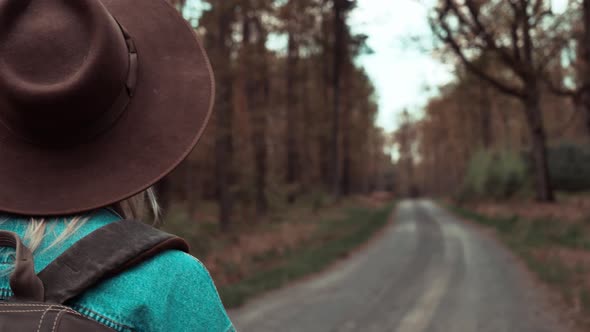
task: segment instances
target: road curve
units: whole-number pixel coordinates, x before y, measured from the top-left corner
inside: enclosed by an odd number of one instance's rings
[[[528,282],[523,270],[518,267],[510,253],[494,241],[459,221],[430,201],[406,201],[399,204],[394,220],[394,225],[368,247],[337,267],[310,280],[268,294],[235,311],[230,311],[230,315],[238,330],[244,332],[308,332],[387,331],[412,332],[564,332],[553,314],[542,309],[540,297]]]

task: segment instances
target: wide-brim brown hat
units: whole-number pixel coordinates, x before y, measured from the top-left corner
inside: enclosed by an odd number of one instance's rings
[[[5,0],[0,3],[0,211],[37,216],[69,215],[109,205],[132,196],[151,186],[171,171],[189,154],[204,130],[212,109],[214,91],[213,76],[209,62],[191,26],[165,0]]]

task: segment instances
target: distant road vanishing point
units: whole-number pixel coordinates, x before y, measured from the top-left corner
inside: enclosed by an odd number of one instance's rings
[[[556,315],[545,311],[541,295],[537,294],[513,256],[493,239],[481,234],[471,226],[466,225],[430,201],[407,201],[400,203],[394,217],[394,224],[368,247],[334,268],[310,280],[265,295],[230,313],[239,332],[316,332],[379,331],[414,332],[557,332],[566,331],[558,322]]]

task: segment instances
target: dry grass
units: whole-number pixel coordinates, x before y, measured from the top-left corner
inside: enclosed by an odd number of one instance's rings
[[[272,210],[264,219],[253,219],[249,217],[236,221],[231,232],[222,234],[215,222],[216,217],[215,206],[209,203],[202,203],[199,210],[191,217],[187,216],[184,209],[178,206],[166,221],[165,229],[183,237],[191,244],[192,251],[207,267],[219,290],[226,305],[233,306],[241,304],[247,297],[255,295],[260,292],[280,286],[284,283],[316,271],[354,248],[363,242],[386,222],[388,210],[391,206],[392,196],[384,193],[378,193],[368,196],[359,196],[343,199],[338,202],[326,201],[320,205],[302,200],[299,204]],[[313,254],[309,253],[310,248],[315,248]]]
[[[557,291],[561,296],[560,300],[567,308],[568,314],[579,323],[583,331],[590,331],[590,221],[590,196],[585,195],[577,196],[560,196],[556,204],[542,204],[530,201],[501,203],[490,202],[471,204],[465,208],[454,208],[456,212],[470,219],[495,229],[502,239],[522,257],[529,267],[549,289]]]
[[[517,216],[521,218],[534,220],[538,219],[559,220],[563,222],[579,222],[590,217],[590,195],[559,195],[556,203],[541,203],[531,200],[521,200],[506,202],[482,202],[470,204],[469,207],[472,210],[490,217],[504,217]]]
[[[391,201],[392,197],[388,194],[378,193],[369,196],[357,196],[340,201],[317,211],[307,206],[293,206],[283,212],[279,221],[276,221],[277,215],[273,215],[248,227],[242,227],[236,232],[229,235],[230,241],[223,241],[225,245],[217,247],[202,258],[218,286],[224,286],[245,279],[261,270],[268,269],[281,262],[281,258],[288,252],[300,247],[318,233],[319,220],[331,220],[344,219],[349,208],[362,208],[379,209]]]
[[[282,256],[285,252],[293,249],[310,238],[317,226],[312,223],[283,223],[270,229],[252,230],[239,235],[232,244],[226,246],[212,252],[203,259],[211,274],[219,287],[228,284],[236,282],[255,272],[259,268],[269,266],[260,266],[273,264],[260,257]],[[231,273],[228,273],[228,266],[230,267]]]

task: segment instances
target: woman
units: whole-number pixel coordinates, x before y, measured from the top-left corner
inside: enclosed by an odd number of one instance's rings
[[[33,252],[35,272],[40,272],[87,235],[125,219],[138,218],[148,221],[143,211],[147,205],[157,217],[158,205],[150,187],[177,166],[190,152],[199,138],[211,113],[214,90],[210,65],[191,28],[174,9],[163,0],[4,0],[0,4],[0,209],[3,213],[0,230],[15,232]],[[90,287],[64,303],[79,313],[116,331],[234,331],[208,272],[198,260],[180,250],[166,250]],[[4,274],[0,281],[0,296],[8,301],[14,294],[8,277],[15,261],[11,249],[3,249]],[[133,243],[109,243],[96,248],[113,248],[129,246]]]

